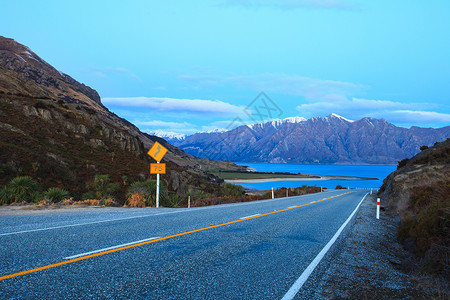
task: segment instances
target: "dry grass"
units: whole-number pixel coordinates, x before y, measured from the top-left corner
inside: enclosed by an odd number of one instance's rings
[[[145,198],[143,193],[139,191],[133,193],[128,197],[127,202],[129,207],[134,207],[141,208],[146,207],[146,198]]]

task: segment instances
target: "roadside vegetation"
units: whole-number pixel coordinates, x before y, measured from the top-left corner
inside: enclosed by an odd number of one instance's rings
[[[414,258],[409,261],[408,268],[413,271],[439,274],[445,277],[448,282],[450,278],[450,266],[449,262],[450,252],[450,141],[448,138],[445,142],[437,143],[432,147],[421,146],[421,152],[412,158],[399,161],[397,169],[386,178],[379,194],[387,199],[388,208],[399,216],[401,220],[397,233],[399,241],[412,253]]]
[[[0,205],[19,205],[34,204],[40,206],[62,207],[64,205],[130,207],[154,207],[156,203],[156,180],[150,179],[129,183],[127,177],[123,176],[120,182],[113,183],[108,174],[94,176],[92,180],[86,183],[84,188],[85,192],[79,198],[73,197],[69,191],[61,187],[50,187],[46,189],[30,176],[19,176],[12,179],[5,185],[0,187]],[[269,199],[273,196],[271,191],[264,191],[246,192],[242,186],[229,183],[224,184],[222,194],[218,195],[206,192],[202,190],[189,191],[182,195],[169,191],[165,185],[160,183],[160,206],[167,207],[187,207],[190,200],[190,206],[194,207]],[[320,187],[312,187],[304,185],[296,188],[277,188],[274,192],[275,198],[321,192]]]

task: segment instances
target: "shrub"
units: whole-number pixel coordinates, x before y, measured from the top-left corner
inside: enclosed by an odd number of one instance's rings
[[[7,204],[9,204],[14,201],[13,200],[14,198],[12,193],[7,186],[3,186],[5,187],[0,188],[0,205]]]
[[[346,188],[340,185],[338,185],[334,188],[337,189],[346,189]]]
[[[139,192],[140,193],[141,193],[143,198],[145,198],[145,205],[148,206],[154,206],[156,203],[156,181],[154,180],[150,180],[150,179],[143,182],[134,182],[130,187],[128,190],[128,199],[134,194]],[[160,185],[160,200],[162,204],[166,197],[166,191],[165,187],[161,184]]]
[[[65,190],[60,188],[49,188],[45,193],[44,195],[45,199],[49,200],[54,203],[60,202],[61,201],[70,197],[68,191]]]
[[[17,177],[13,179],[9,182],[7,186],[13,198],[14,202],[22,202],[20,201],[31,202],[37,200],[39,193],[39,187],[37,183],[30,177],[26,176],[20,176],[22,177]]]
[[[93,199],[96,197],[94,192],[90,191],[84,193],[83,192],[82,197],[83,202],[84,200]]]
[[[147,199],[145,198],[143,193],[141,191],[137,191],[133,193],[128,197],[127,202],[130,207],[135,207],[142,208],[146,206]]]
[[[397,170],[405,166],[409,160],[410,159],[406,158],[398,162],[397,169]]]
[[[117,184],[112,183],[111,184],[109,175],[96,175],[93,181],[87,184],[87,187],[93,189],[95,194],[95,198],[100,199],[106,199],[116,192],[117,192],[119,188],[118,188]]]
[[[163,201],[162,205],[165,207],[168,207],[175,208],[179,206],[181,201],[180,197],[175,193],[169,193],[166,198],[165,196],[162,201]]]
[[[434,272],[449,272],[448,257],[450,210],[450,180],[439,181],[427,186],[417,186],[412,189],[410,198],[409,207],[411,211],[409,216],[405,216],[401,224],[398,229],[398,238],[400,242],[407,244],[411,241],[414,249],[411,249],[415,254],[424,259],[422,269]],[[434,259],[429,260],[430,256]]]
[[[424,145],[420,147],[420,150],[423,151],[429,148],[428,146]]]
[[[239,196],[243,194],[244,194],[244,188],[240,185],[235,185],[231,183],[226,183],[224,187],[225,193],[228,195],[235,196]]]

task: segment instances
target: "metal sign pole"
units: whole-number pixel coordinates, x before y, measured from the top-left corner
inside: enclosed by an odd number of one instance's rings
[[[159,208],[159,198],[160,182],[160,175],[158,172],[157,176],[156,191],[156,208]],[[159,164],[159,160],[157,163]]]

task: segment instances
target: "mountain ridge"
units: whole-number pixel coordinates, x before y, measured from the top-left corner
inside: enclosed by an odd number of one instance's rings
[[[171,140],[176,146],[193,155],[205,158],[247,162],[290,163],[301,163],[312,164],[316,163],[347,164],[395,164],[402,159],[416,154],[422,145],[430,146],[434,143],[444,140],[450,136],[450,126],[439,128],[423,128],[414,126],[409,129],[395,126],[385,120],[367,117],[353,121],[333,113],[326,117],[314,117],[306,120],[299,118],[293,123],[290,118],[249,125],[243,125],[231,130],[220,133],[198,133],[187,137],[183,140]]]

